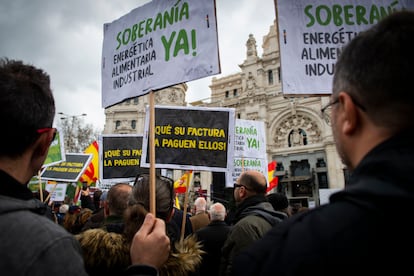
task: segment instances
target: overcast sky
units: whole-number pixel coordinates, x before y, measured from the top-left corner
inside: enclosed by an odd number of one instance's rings
[[[19,59],[43,69],[50,74],[56,103],[57,112],[62,112],[71,115],[88,114],[84,119],[85,123],[93,124],[95,128],[103,130],[105,118],[103,109],[101,105],[101,63],[103,32],[103,24],[112,22],[132,10],[151,1],[145,0],[73,0],[69,1],[59,0],[2,0],[0,4],[0,56],[12,59]],[[221,69],[222,73],[214,77],[226,76],[240,71],[238,64],[242,63],[246,56],[246,42],[250,33],[255,36],[259,56],[262,52],[262,37],[267,34],[275,18],[274,0],[253,1],[249,0],[216,0],[217,21]],[[211,76],[187,83],[189,87],[185,101],[190,102],[210,97]],[[60,116],[56,116],[56,123]]]

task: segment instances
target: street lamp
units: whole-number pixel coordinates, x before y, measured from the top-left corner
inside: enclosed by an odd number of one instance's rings
[[[61,112],[59,112],[57,113],[63,117],[60,117],[61,120],[65,120],[68,119],[67,124],[67,131],[65,131],[66,141],[65,146],[66,144],[66,150],[72,152],[75,148],[75,142],[73,137],[74,133],[73,132],[76,118],[81,117],[87,116],[86,112],[78,115],[71,115]],[[68,120],[71,119],[70,121]]]

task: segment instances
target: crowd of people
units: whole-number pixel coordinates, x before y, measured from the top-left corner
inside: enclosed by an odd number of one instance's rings
[[[409,220],[409,211],[414,201],[413,171],[414,167],[413,122],[409,119],[414,110],[414,95],[411,91],[411,78],[414,72],[414,11],[401,11],[393,13],[369,29],[360,33],[343,48],[335,67],[331,100],[321,111],[331,110],[331,125],[338,153],[351,174],[348,185],[342,190],[332,195],[329,203],[303,211],[292,209],[285,194],[266,194],[266,177],[258,171],[243,171],[235,183],[233,192],[236,208],[228,221],[229,210],[221,202],[209,202],[203,197],[195,199],[193,212],[186,216],[175,205],[174,181],[166,177],[157,175],[155,181],[156,213],[150,213],[150,176],[146,174],[138,175],[133,184],[121,183],[114,185],[106,192],[98,190],[92,198],[86,189],[81,198],[85,206],[61,204],[54,212],[27,188],[27,183],[41,168],[56,131],[52,126],[55,113],[55,105],[48,74],[41,69],[18,60],[0,59],[0,118],[4,131],[0,137],[0,225],[2,232],[0,239],[0,270],[3,275],[192,275],[302,275],[312,273],[320,275],[337,275],[391,273],[401,274],[411,270],[409,250],[414,246],[413,227]]]

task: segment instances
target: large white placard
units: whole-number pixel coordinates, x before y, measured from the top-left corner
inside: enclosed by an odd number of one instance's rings
[[[233,183],[235,183],[237,179],[243,171],[252,170],[261,171],[268,179],[268,165],[266,151],[266,134],[265,125],[263,121],[236,119],[235,125],[234,142],[234,154],[233,165],[231,169],[231,173],[226,173],[226,187],[233,187]]]
[[[154,90],[220,73],[216,19],[215,14],[215,0],[175,1],[154,1],[135,9],[111,23],[104,24],[104,33],[102,57],[102,106],[105,108],[132,97],[143,95]]]
[[[414,9],[414,0],[320,0],[316,1],[302,0],[277,0],[280,53],[281,57],[282,88],[283,94],[330,94],[335,63],[341,52],[342,47],[360,32],[368,28],[393,11],[404,9]]]

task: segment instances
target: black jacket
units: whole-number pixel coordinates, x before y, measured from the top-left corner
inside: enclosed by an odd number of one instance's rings
[[[352,174],[349,185],[343,190],[332,195],[328,204],[289,218],[271,230],[260,240],[256,242],[233,260],[234,275],[304,275],[308,274],[327,275],[377,275],[392,272],[392,275],[402,275],[404,271],[412,271],[412,256],[411,251],[414,247],[414,226],[411,220],[414,204],[414,135],[405,133],[397,136],[379,145],[366,155]]]

